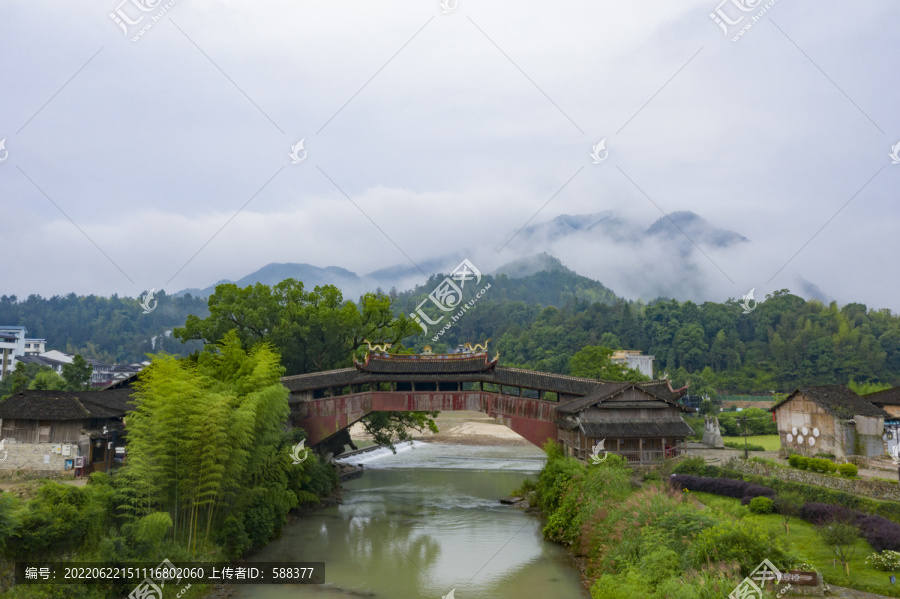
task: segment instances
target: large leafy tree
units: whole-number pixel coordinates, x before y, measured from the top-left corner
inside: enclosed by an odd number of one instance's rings
[[[626,381],[639,382],[650,379],[635,369],[629,368],[625,365],[612,362],[611,357],[614,352],[609,348],[601,346],[587,346],[575,353],[570,360],[570,370],[572,375],[609,381]]]
[[[280,352],[288,375],[344,367],[351,363],[353,353],[364,341],[396,343],[421,329],[404,315],[396,319],[391,309],[391,299],[383,294],[366,293],[358,303],[345,301],[338,287],[327,285],[307,291],[302,282],[288,278],[272,287],[260,283],[242,288],[232,284],[219,285],[208,300],[210,315],[202,319],[194,315],[188,316],[185,326],[174,329],[174,335],[184,341],[199,340],[206,344],[217,344],[228,331],[234,330],[242,343],[250,345],[262,341],[270,343]]]
[[[62,366],[62,376],[65,380],[70,390],[80,390],[89,388],[93,371],[93,367],[80,355],[75,355],[72,362]]]
[[[306,291],[302,282],[288,278],[273,287],[261,284],[241,288],[233,284],[219,285],[209,300],[210,315],[203,319],[190,315],[184,327],[174,329],[174,334],[183,341],[198,340],[210,346],[219,345],[230,332],[246,346],[261,342],[269,343],[279,352],[287,374],[299,374],[348,366],[352,363],[354,352],[364,345],[364,340],[379,343],[387,342],[398,345],[402,339],[420,332],[420,327],[406,316],[394,317],[390,297],[380,293],[363,294],[358,303],[344,300],[338,287],[327,285]],[[376,440],[388,444],[395,437],[406,438],[406,428],[434,428],[433,413],[415,412],[384,412],[363,418],[363,424]]]

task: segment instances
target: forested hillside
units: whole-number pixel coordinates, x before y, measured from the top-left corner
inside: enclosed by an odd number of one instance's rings
[[[25,326],[30,337],[47,339],[47,349],[55,349],[111,363],[125,363],[145,360],[147,352],[163,350],[178,355],[185,355],[198,348],[199,344],[184,345],[174,338],[165,336],[165,332],[184,324],[188,314],[196,314],[202,317],[209,314],[205,299],[194,298],[189,295],[180,297],[167,296],[164,291],[155,294],[156,308],[145,315],[138,300],[126,297],[77,296],[73,294],[49,298],[33,295],[20,302],[16,296],[0,295],[0,326]],[[152,337],[157,337],[155,348],[151,342]]]
[[[491,287],[436,343],[432,336],[449,318],[425,334],[405,338],[404,345],[420,350],[429,344],[437,351],[492,337],[491,351],[499,351],[502,364],[568,374],[570,358],[583,347],[600,345],[616,349],[637,349],[656,356],[656,376],[668,372],[675,385],[691,382],[691,392],[721,394],[786,392],[801,384],[826,384],[855,382],[900,383],[900,318],[887,310],[877,310],[855,303],[842,306],[807,300],[782,290],[773,294],[746,315],[736,301],[695,303],[665,299],[645,303],[622,300],[603,285],[562,267],[522,277],[483,276],[476,288]],[[110,361],[134,361],[151,351],[150,338],[185,323],[190,313],[203,319],[210,314],[205,301],[190,296],[174,297],[159,293],[157,310],[144,315],[136,299],[68,296],[45,299],[33,295],[21,303],[8,296],[0,297],[0,324],[24,324],[32,336],[47,338],[48,346]],[[391,292],[394,315],[410,314],[445,277],[437,274],[425,285],[404,293]],[[163,339],[162,349],[182,356],[200,346],[195,340],[186,346],[173,336]],[[283,328],[303,337],[297,313]],[[297,348],[316,346],[314,340],[290,339]],[[471,300],[473,280],[464,291],[464,300]],[[297,364],[292,373],[317,368]],[[346,301],[335,288],[332,292],[337,302]],[[243,309],[255,314],[253,306],[241,304]],[[256,301],[251,293],[242,302]],[[432,308],[432,318],[439,317],[438,309]]]
[[[787,290],[776,291],[747,315],[736,301],[696,303],[662,299],[646,304],[618,299],[610,292],[585,286],[575,274],[557,271],[516,279],[484,277],[478,287],[491,283],[489,291],[433,345],[430,336],[420,335],[417,346],[432,344],[436,350],[491,337],[502,363],[567,374],[570,356],[586,345],[601,345],[617,349],[638,349],[656,357],[657,377],[667,370],[675,385],[691,381],[691,392],[768,394],[773,391],[788,391],[800,384],[826,384],[869,381],[896,384],[900,381],[900,318],[887,310],[871,310],[857,302],[841,307],[795,296]],[[399,296],[397,304],[408,315],[441,279],[435,278],[425,286]],[[601,301],[581,299],[581,294],[597,297]]]

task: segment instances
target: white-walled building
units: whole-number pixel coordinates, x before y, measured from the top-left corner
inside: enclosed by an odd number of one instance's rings
[[[24,349],[25,355],[39,355],[45,351],[46,341],[45,339],[31,339],[25,338]]]
[[[26,327],[18,326],[0,326],[0,380],[12,373],[15,367],[15,361],[17,357],[25,355],[25,337],[27,333]]]
[[[626,365],[627,368],[631,368],[637,370],[648,377],[653,378],[653,362],[656,357],[649,355],[643,355],[640,350],[616,350],[610,358],[613,363]]]

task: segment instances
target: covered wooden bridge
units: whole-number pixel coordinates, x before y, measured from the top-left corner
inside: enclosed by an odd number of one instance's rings
[[[541,446],[549,439],[557,440],[566,447],[569,454],[585,459],[595,443],[605,438],[605,449],[611,453],[619,453],[632,462],[642,463],[674,457],[682,451],[684,438],[694,433],[679,414],[691,411],[677,403],[687,388],[673,390],[666,380],[638,384],[604,381],[497,366],[498,355],[490,359],[486,349],[450,354],[390,354],[385,351],[369,351],[364,362],[354,362],[355,367],[286,377],[281,380],[290,391],[291,423],[306,430],[309,446],[318,446],[337,455],[351,444],[346,428],[372,411],[444,411],[467,410],[481,411],[497,419],[535,445]]]

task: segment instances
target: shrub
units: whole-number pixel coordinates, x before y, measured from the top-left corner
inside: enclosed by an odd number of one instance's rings
[[[776,494],[773,489],[740,480],[721,478],[709,478],[677,474],[670,478],[670,484],[677,489],[687,489],[693,491],[705,492],[728,497],[738,498],[764,496],[772,497]]]
[[[837,468],[835,464],[828,459],[820,458],[808,458],[808,469],[813,471],[824,472],[832,471]]]
[[[810,458],[809,458],[805,456],[798,456],[797,464],[797,468],[806,470],[809,464]]]
[[[643,475],[642,480],[644,481],[661,482],[662,478],[659,472],[651,471]]]
[[[804,457],[797,454],[791,454],[788,458],[788,462],[791,467],[799,468],[800,458]]]
[[[768,514],[773,512],[773,500],[764,496],[759,496],[752,499],[749,503],[749,507],[751,511],[757,514]]]
[[[837,521],[849,521],[855,519],[855,512],[842,506],[815,502],[804,503],[800,510],[800,518],[815,525],[822,525]]]
[[[853,477],[857,475],[858,471],[858,467],[853,464],[848,463],[846,464],[842,464],[836,468],[842,476],[847,477]]]
[[[900,552],[886,550],[888,551],[878,552],[872,554],[866,558],[866,564],[871,566],[878,570],[890,572],[895,572],[900,571]]]
[[[900,551],[900,525],[890,521],[880,516],[871,515],[867,515],[856,512],[857,516],[856,523],[859,528],[861,534],[876,551],[890,550],[895,551]]]
[[[706,473],[707,467],[705,459],[701,456],[693,456],[681,460],[675,467],[674,472],[679,475],[689,475],[702,476]]]
[[[726,520],[701,532],[691,545],[686,560],[688,566],[698,569],[709,563],[727,562],[736,561],[740,566],[742,573],[746,576],[764,559],[768,559],[780,569],[791,565],[794,561],[785,549],[781,541],[762,524],[746,519],[740,520]]]
[[[724,443],[725,447],[742,450],[746,449],[745,448],[744,443],[738,442],[734,442],[730,441]],[[765,451],[764,447],[760,445],[748,443],[746,447],[748,451]]]

